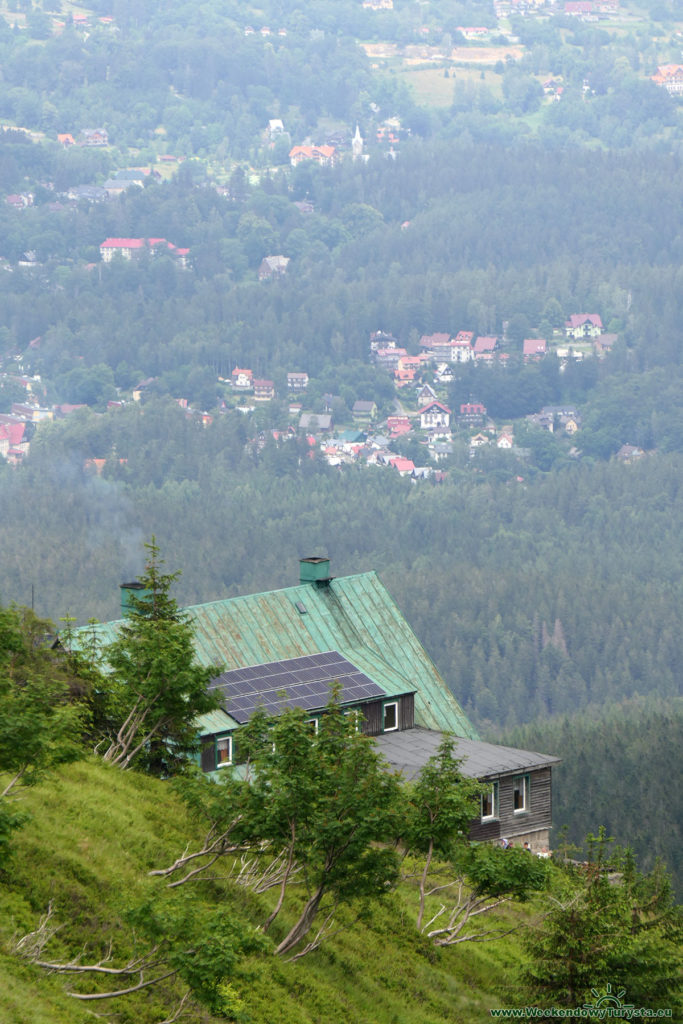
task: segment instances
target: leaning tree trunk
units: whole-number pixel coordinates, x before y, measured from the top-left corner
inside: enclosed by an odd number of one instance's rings
[[[324,885],[321,885],[306,903],[298,920],[276,949],[276,954],[281,955],[291,952],[294,948],[308,933],[317,915],[324,892]]]

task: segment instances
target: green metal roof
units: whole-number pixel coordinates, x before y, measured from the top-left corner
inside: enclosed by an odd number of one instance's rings
[[[402,614],[374,571],[335,579],[325,584],[307,583],[279,590],[226,599],[185,608],[194,622],[196,657],[203,666],[218,665],[227,670],[335,650],[368,676],[390,696],[415,690],[415,723],[426,728],[452,732],[458,737],[479,739],[477,734]],[[115,639],[120,621],[83,627],[105,644]]]
[[[202,736],[207,735],[213,735],[234,730],[239,727],[239,723],[221,708],[218,708],[196,718],[194,723],[198,731]]]

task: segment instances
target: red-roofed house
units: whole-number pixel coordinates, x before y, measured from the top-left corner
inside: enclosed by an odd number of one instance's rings
[[[24,451],[28,450],[28,442],[25,438],[26,424],[23,422],[16,422],[12,423],[0,423],[0,455],[7,459],[10,449]]]
[[[547,344],[546,339],[523,339],[523,355],[525,362],[534,359],[539,359],[543,357],[547,354]]]
[[[100,246],[101,257],[103,262],[111,262],[114,257],[118,256],[129,261],[140,256],[147,251],[153,255],[166,253],[174,257],[183,267],[187,266],[187,260],[190,250],[186,248],[180,248],[163,238],[107,238]]]
[[[413,461],[409,459],[398,456],[390,459],[390,465],[398,471],[400,476],[411,475],[415,468]]]
[[[253,373],[251,369],[241,369],[236,366],[231,375],[231,380],[233,388],[244,390],[251,390],[253,386]]]
[[[415,369],[399,369],[394,370],[394,379],[397,387],[403,387],[414,382],[416,374]]]
[[[416,371],[420,369],[422,362],[421,356],[405,355],[399,356],[398,369],[403,370],[412,370]]]
[[[391,416],[387,418],[386,425],[391,438],[395,438],[411,432],[412,426],[410,419],[406,416]]]
[[[398,368],[400,358],[407,355],[407,351],[403,348],[395,347],[388,347],[386,348],[379,348],[375,350],[373,354],[374,360],[377,366],[392,371]]]
[[[481,402],[469,402],[460,404],[460,411],[459,416],[461,423],[472,426],[479,425],[485,420],[487,413],[486,407]]]
[[[420,347],[430,355],[448,359],[450,358],[450,334],[442,332],[438,332],[430,335],[423,335],[420,340]]]
[[[658,66],[656,74],[652,76],[652,81],[656,84],[664,88],[672,95],[679,95],[683,93],[683,65],[672,64]]]
[[[600,316],[596,314],[572,314],[569,319],[565,323],[565,331],[567,336],[577,339],[592,337],[597,337],[602,333],[603,327]]]
[[[321,146],[297,146],[293,147],[289,154],[291,167],[295,167],[299,164],[306,161],[312,161],[322,166],[333,166],[336,161],[337,152],[334,146],[323,145]]]
[[[474,344],[474,356],[476,360],[488,355],[492,357],[492,355],[496,348],[498,339],[494,336],[478,336]]]
[[[422,430],[448,429],[450,422],[451,409],[436,400],[419,410],[420,424]]]
[[[126,260],[131,260],[142,255],[145,250],[145,241],[141,238],[107,238],[100,246],[100,253],[103,262],[111,262],[115,256],[119,256]]]

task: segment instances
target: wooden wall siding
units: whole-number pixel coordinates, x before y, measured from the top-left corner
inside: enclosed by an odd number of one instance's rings
[[[550,828],[552,824],[552,806],[551,769],[547,767],[526,773],[530,775],[530,808],[528,812],[515,814],[513,808],[513,776],[507,776],[499,779],[499,816],[497,820],[483,823],[478,819],[473,822],[470,831],[471,838],[476,840],[493,839],[503,836],[507,837],[544,828]]]
[[[216,768],[215,736],[212,735],[207,737],[202,737],[201,756],[201,768],[203,772],[213,772]]]
[[[390,703],[394,700],[398,705],[398,726],[400,731],[412,728],[414,724],[414,697],[412,693],[393,699],[381,700],[365,703],[360,706],[360,710],[363,716],[362,732],[369,735],[380,735],[383,730],[383,703]]]
[[[411,693],[404,696],[399,699],[399,728],[401,731],[414,728],[414,694]]]
[[[359,709],[363,717],[363,721],[361,727],[362,732],[368,735],[378,735],[382,733],[383,715],[383,708],[382,701],[374,701],[361,704]]]

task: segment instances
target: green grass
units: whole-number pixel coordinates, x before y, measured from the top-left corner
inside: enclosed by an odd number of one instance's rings
[[[448,107],[453,103],[455,82],[471,84],[476,87],[485,85],[497,99],[502,97],[502,78],[490,68],[481,68],[458,66],[451,66],[449,70],[449,78],[444,77],[444,68],[415,68],[405,67],[399,72],[402,78],[410,88],[417,103],[421,105],[439,108]],[[480,77],[483,69],[485,78]]]
[[[150,868],[168,864],[200,835],[168,784],[85,761],[62,770],[58,775],[21,795],[32,820],[14,837],[14,856],[0,879],[0,1023],[14,1024],[82,1024],[93,1019],[87,1008],[66,994],[70,981],[20,961],[12,951],[15,938],[34,929],[52,899],[59,928],[46,955],[67,960],[85,949],[85,959],[98,959],[112,939],[116,956],[128,958],[134,950],[134,935],[125,922],[126,906],[164,891],[164,880],[148,877]],[[244,1024],[462,1024],[488,1021],[491,1006],[519,1005],[514,988],[518,958],[516,936],[486,944],[469,944],[439,951],[417,935],[414,926],[416,893],[406,884],[373,909],[370,919],[359,922],[347,911],[338,918],[344,927],[317,952],[296,963],[284,963],[267,953],[241,961],[231,979],[236,1019]],[[170,985],[158,993],[154,990],[94,1006],[98,1012],[115,1013],[117,1024],[153,1024],[167,1016],[180,990]],[[222,900],[227,920],[238,920],[246,930],[263,918],[267,900],[209,882],[195,892],[209,907]],[[514,908],[505,915],[515,924],[531,912],[527,908]],[[197,1011],[182,1020],[207,1024],[215,1018]],[[271,939],[282,937],[288,921],[277,921]]]

